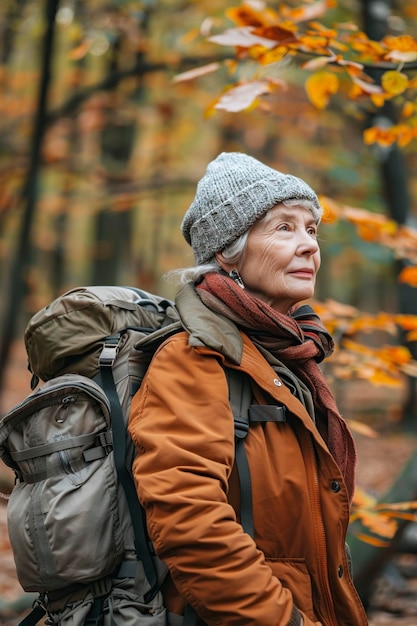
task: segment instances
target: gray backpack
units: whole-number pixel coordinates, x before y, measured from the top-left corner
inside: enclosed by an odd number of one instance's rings
[[[47,613],[50,624],[73,626],[84,624],[164,626],[167,622],[160,587],[167,569],[154,555],[146,534],[143,512],[139,504],[130,470],[135,450],[126,429],[131,399],[139,387],[155,349],[169,335],[182,329],[173,302],[136,289],[120,287],[84,287],[67,292],[32,317],[25,331],[24,337],[34,389],[41,379],[45,383],[4,416],[0,423],[0,457],[15,471],[16,481],[8,503],[8,529],[19,581],[25,591],[40,593],[34,609],[23,624],[35,624]],[[142,341],[147,345],[141,350],[134,347]]]

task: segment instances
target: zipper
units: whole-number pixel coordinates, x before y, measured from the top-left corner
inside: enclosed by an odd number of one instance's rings
[[[26,418],[28,414],[32,412],[32,405],[36,403],[37,408],[41,409],[54,404],[67,404],[74,400],[69,388],[73,388],[78,392],[82,392],[96,400],[105,410],[105,416],[109,423],[111,410],[109,401],[105,393],[98,385],[86,378],[85,382],[81,380],[73,381],[67,379],[53,384],[46,388],[43,386],[33,394],[29,396],[19,404],[7,415],[7,424],[11,423],[15,424]],[[60,396],[60,392],[68,388],[68,392],[64,396]]]

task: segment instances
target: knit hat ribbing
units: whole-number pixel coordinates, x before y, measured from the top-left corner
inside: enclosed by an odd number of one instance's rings
[[[312,214],[317,223],[321,220],[322,210],[315,192],[302,180],[294,176],[284,174],[245,154],[236,152],[228,153],[223,152],[209,164],[205,174],[198,184],[195,197],[183,219],[181,229],[186,240],[193,248],[196,264],[202,264],[210,260],[215,253],[223,250],[251,227],[257,219],[278,203],[289,199],[310,200],[313,204]]]

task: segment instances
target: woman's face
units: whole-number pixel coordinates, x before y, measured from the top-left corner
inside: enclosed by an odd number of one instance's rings
[[[311,212],[302,206],[287,206],[279,204],[269,210],[265,217],[257,221],[251,229],[248,236],[245,254],[238,270],[248,293],[258,297],[276,310],[285,314],[296,304],[313,296],[316,278],[320,265],[320,252],[317,240],[317,226]]]

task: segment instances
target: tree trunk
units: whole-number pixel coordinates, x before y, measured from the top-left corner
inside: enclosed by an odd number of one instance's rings
[[[383,148],[377,147],[376,152],[380,170],[380,177],[389,216],[400,225],[406,225],[410,219],[410,197],[408,187],[408,174],[403,154],[396,143]],[[388,19],[391,7],[391,0],[363,0],[363,12],[364,30],[371,40],[380,40],[388,33]],[[408,382],[408,397],[403,410],[403,427],[417,429],[417,422],[416,379],[409,377]],[[398,282],[398,305],[400,313],[417,315],[417,288]],[[391,101],[387,101],[377,114],[369,116],[368,125],[376,125],[388,127],[396,123],[396,113]],[[408,343],[403,339],[414,359],[417,359],[417,342]],[[396,267],[398,274],[405,266],[411,264],[406,260],[397,261]],[[371,73],[372,77],[378,82],[383,71],[379,70]]]
[[[36,208],[38,180],[41,156],[41,148],[46,125],[47,101],[51,78],[52,55],[55,31],[55,19],[60,0],[45,0],[45,9],[46,31],[43,45],[42,64],[38,101],[34,123],[33,135],[26,181],[21,194],[21,201],[24,209],[9,280],[9,286],[5,291],[7,298],[1,332],[0,361],[0,390],[3,386],[5,370],[12,342],[15,337],[17,327],[20,317],[18,313],[22,308],[22,303],[25,292],[26,271],[30,265],[31,249],[30,235]]]

